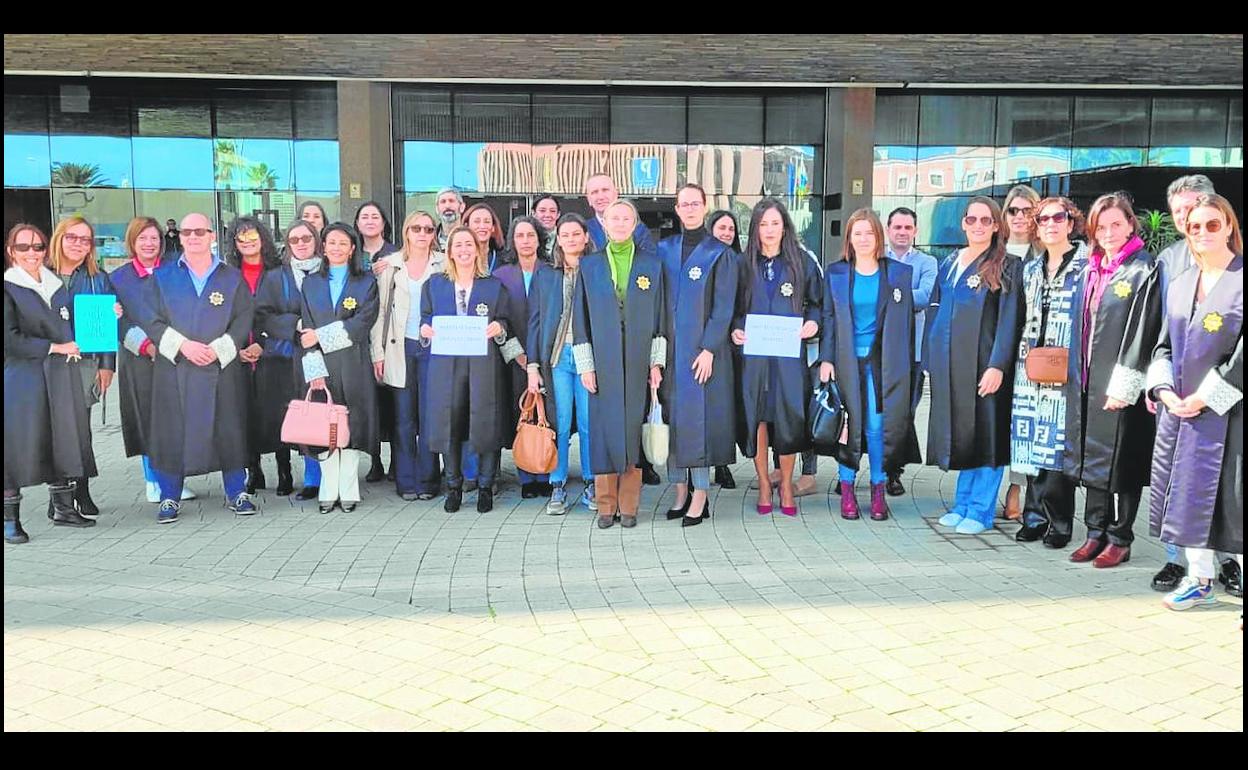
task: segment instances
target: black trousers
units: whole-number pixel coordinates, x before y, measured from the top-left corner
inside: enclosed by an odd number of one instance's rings
[[[1048,523],[1050,533],[1070,538],[1073,528],[1075,497],[1075,484],[1073,480],[1059,471],[1041,470],[1036,477],[1028,479],[1023,508],[1023,524],[1028,527],[1038,527]]]
[[[442,460],[445,467],[447,486],[452,489],[462,489],[464,480],[462,466],[462,446],[464,442],[459,442],[452,440],[448,448],[448,452],[442,455]],[[501,460],[501,450],[478,454],[479,460],[477,482],[480,489],[490,489],[495,481]]]
[[[1107,537],[1110,543],[1121,546],[1129,546],[1134,540],[1133,527],[1141,500],[1142,490],[1136,489],[1118,493],[1116,502],[1114,493],[1106,489],[1087,487],[1084,517],[1089,539],[1103,539]]]

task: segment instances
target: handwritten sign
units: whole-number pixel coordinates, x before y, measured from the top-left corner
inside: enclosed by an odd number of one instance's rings
[[[488,319],[482,316],[447,316],[433,316],[432,323],[434,334],[431,351],[433,355],[460,356],[485,356],[488,350],[487,345],[489,341],[485,335]]]
[[[79,295],[74,298],[74,313],[75,340],[82,352],[116,352],[118,348],[118,322],[113,308],[117,301],[115,295]]]
[[[801,356],[801,346],[800,331],[805,319],[797,317],[755,314],[747,314],[745,329],[746,341],[743,351],[744,355],[751,356],[797,358]]]

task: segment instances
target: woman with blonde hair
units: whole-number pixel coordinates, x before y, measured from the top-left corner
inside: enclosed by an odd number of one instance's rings
[[[1009,231],[1005,246],[1008,255],[1019,259],[1025,264],[1035,257],[1045,253],[1045,249],[1038,239],[1034,217],[1041,196],[1029,185],[1019,184],[1010,189],[1005,198],[1002,208]],[[1027,482],[1027,476],[1012,469],[1008,471],[1009,481],[1003,513],[1007,519],[1017,520],[1021,517],[1020,492]]]

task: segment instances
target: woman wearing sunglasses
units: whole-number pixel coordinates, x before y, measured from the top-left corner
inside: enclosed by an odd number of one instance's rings
[[[20,520],[21,488],[47,483],[50,489],[49,513],[54,526],[93,527],[96,521],[83,517],[75,506],[73,479],[97,476],[88,423],[89,417],[80,369],[82,357],[75,340],[69,307],[73,302],[59,277],[43,265],[48,239],[36,226],[20,223],[11,229],[6,240],[6,270],[4,274],[4,519],[5,541],[16,544],[29,542]]]
[[[303,398],[306,392],[301,368],[298,326],[301,320],[303,283],[308,276],[318,272],[322,263],[319,229],[311,220],[300,220],[291,225],[286,234],[285,253],[281,264],[265,272],[256,296],[255,333],[262,341],[263,353],[258,371],[258,400],[263,403],[266,423],[264,443],[271,445],[280,441],[281,428],[290,400]],[[303,488],[296,496],[299,500],[318,499],[321,480],[320,466],[315,457],[304,454]],[[279,479],[278,495],[290,494],[294,484],[285,484]],[[290,473],[289,454],[286,454],[286,474]],[[280,466],[283,449],[277,448]]]
[[[1167,543],[1184,547],[1191,572],[1163,602],[1174,611],[1215,604],[1212,583],[1217,570],[1214,549],[1237,555],[1241,572],[1243,548],[1243,242],[1235,213],[1227,200],[1215,194],[1201,194],[1187,217],[1187,236],[1195,267],[1173,278],[1166,297],[1163,333],[1148,370],[1147,387],[1160,404],[1150,486],[1150,532]]]
[[[1036,203],[1035,210],[1036,233],[1045,250],[1040,258],[1030,260],[1023,264],[1023,290],[1026,303],[1022,350],[1016,366],[1013,396],[1012,471],[1027,478],[1021,529],[1016,534],[1016,540],[1027,543],[1042,538],[1046,547],[1063,548],[1069,543],[1073,524],[1075,493],[1073,481],[1062,473],[1067,394],[1060,382],[1034,383],[1027,375],[1026,355],[1037,348],[1069,348],[1075,309],[1074,303],[1086,265],[1087,244],[1071,240],[1082,233],[1083,215],[1068,198],[1050,197]]]
[[[971,199],[961,222],[968,245],[942,262],[931,298],[924,358],[931,380],[931,402],[927,462],[944,470],[959,470],[954,505],[938,522],[962,534],[978,534],[992,527],[999,486],[1010,459],[1010,397],[1022,320],[1021,262],[1006,257],[1003,214],[993,199],[980,196]]]
[[[379,275],[375,267],[382,258],[398,250],[392,240],[392,226],[380,203],[368,200],[357,210],[353,225],[362,242],[360,257],[365,268],[372,270],[375,276]],[[380,448],[380,443],[390,443],[395,414],[391,389],[377,385],[377,403],[379,411],[380,429],[378,445],[371,451],[371,462],[365,480],[370,483],[376,483],[388,478],[394,481],[395,475],[393,445],[389,470],[383,466]]]
[[[381,311],[371,333],[371,348],[375,379],[391,389],[395,405],[394,438],[392,442],[397,492],[403,500],[431,500],[438,494],[440,485],[439,458],[430,448],[425,426],[428,373],[430,349],[420,344],[420,305],[422,289],[429,278],[443,271],[444,255],[436,250],[437,226],[432,214],[417,210],[405,218],[402,229],[403,245],[400,251],[387,255],[376,263]]]
[[[1093,243],[1076,306],[1070,352],[1070,369],[1066,385],[1066,442],[1063,461],[1064,472],[1087,489],[1084,516],[1088,531],[1087,541],[1070,556],[1073,562],[1094,561],[1095,568],[1113,567],[1128,560],[1143,485],[1147,484],[1156,425],[1143,396],[1145,373],[1160,331],[1162,307],[1160,271],[1137,234],[1137,222],[1129,197],[1123,192],[1098,197],[1088,213],[1088,227]]]

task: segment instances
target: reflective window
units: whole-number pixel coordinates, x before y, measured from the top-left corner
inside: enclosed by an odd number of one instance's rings
[[[483,171],[483,154],[487,145],[483,143],[462,142],[454,144],[451,185],[465,191],[490,190],[488,184],[500,179],[502,175],[492,174],[487,181]],[[444,177],[438,187],[446,187],[446,181]],[[490,166],[492,170],[498,170],[492,162]],[[528,164],[531,168],[531,157]]]
[[[1075,97],[1073,146],[1146,146],[1148,142],[1149,99],[1145,97]]]
[[[746,145],[763,143],[764,104],[762,96],[690,96],[688,102],[689,142],[699,144],[737,144]]]
[[[920,100],[919,145],[992,145],[994,138],[996,96],[921,95]]]
[[[644,187],[638,184],[641,178],[638,172],[645,169],[645,161],[633,160],[634,192],[642,193],[659,191],[663,194],[675,195],[677,185],[686,181],[701,185],[710,194],[723,194],[735,196],[762,196],[769,188],[764,185],[764,151],[762,147],[753,147],[710,145],[689,146],[685,152],[684,176],[682,180],[671,185]],[[666,165],[655,151],[655,168]],[[777,178],[775,194],[783,194],[783,186]]]
[[[1063,96],[1049,97],[1028,97],[1000,96],[997,103],[997,123],[996,144],[1001,145],[1013,145],[1066,146],[1070,143],[1072,103],[1071,98]]]
[[[766,129],[765,143],[775,145],[807,145],[822,144],[824,140],[825,106],[823,93],[813,93],[794,96],[767,96],[766,101]]]
[[[1224,148],[1190,147],[1159,147],[1150,148],[1147,155],[1147,166],[1199,167],[1222,167],[1227,165],[1226,154]]]
[[[212,190],[214,186],[213,144],[210,138],[136,137],[131,140],[134,156],[134,186],[155,189],[185,189]]]
[[[965,244],[965,237],[960,226],[961,218],[964,214],[968,199],[964,197],[920,197],[917,201],[915,208],[919,221],[917,226],[919,231],[918,240],[921,249],[939,257],[951,247]]]
[[[656,95],[620,95],[611,97],[611,142],[648,142],[682,144],[686,142],[686,99],[682,96]]]
[[[338,136],[338,113],[337,90],[334,85],[327,86],[301,87],[296,90],[293,103],[294,109],[294,136],[299,139],[313,139],[336,140]]]
[[[135,136],[162,137],[212,137],[211,108],[208,98],[194,99],[168,98],[144,94],[135,97],[133,104],[133,131]]]
[[[978,182],[985,181],[985,174],[990,174],[994,171],[995,152],[993,147],[951,147],[919,147],[917,153],[917,185],[914,191],[919,195],[952,194],[956,193],[969,194],[974,192],[963,187],[969,175],[974,173]]]
[[[455,180],[474,178],[474,186],[462,188],[501,193],[522,193],[534,190],[532,145],[527,144],[494,142],[477,145],[460,143],[456,145],[455,160]]]
[[[290,139],[293,134],[292,102],[288,94],[258,91],[251,89],[219,89],[214,100],[216,112],[216,130],[218,136],[246,138],[273,138]]]
[[[53,220],[59,221],[70,215],[78,214],[87,219],[95,229],[98,253],[102,257],[125,257],[124,235],[126,226],[135,215],[134,196],[131,190],[88,188],[73,189],[65,188],[53,188]]]
[[[54,135],[50,137],[51,181],[53,186],[70,187],[132,187],[131,139],[106,136],[78,136]]]
[[[1243,129],[1242,125],[1243,113],[1242,115],[1243,103],[1242,98],[1235,98],[1230,100],[1229,108],[1228,129],[1226,144],[1229,147],[1242,147],[1243,143]]]
[[[919,95],[893,95],[878,95],[876,102],[875,127],[875,145],[915,145],[918,141],[918,129]]]
[[[898,194],[914,194],[916,188],[917,160],[917,149],[912,146],[877,146],[874,150],[873,181],[873,196],[888,196]]]
[[[455,139],[454,123],[452,118],[451,95],[449,91],[412,89],[397,85],[392,88],[392,116],[396,140],[438,140],[451,141]]]
[[[814,146],[769,146],[764,149],[764,190],[770,193],[799,197],[823,192],[823,166],[821,149]]]
[[[138,216],[149,216],[157,220],[163,227],[166,220],[171,219],[180,222],[183,217],[191,213],[201,213],[213,219],[216,215],[215,193],[210,191],[166,190],[153,190],[135,189],[134,194],[135,210]]]
[[[130,119],[130,104],[128,99],[97,96],[89,86],[68,83],[60,85],[57,93],[49,98],[51,134],[94,135],[128,138],[131,134]]]
[[[340,165],[339,144],[337,140],[296,140],[293,145],[295,170],[294,179],[294,186],[302,189],[317,190],[338,189]]]
[[[452,142],[414,141],[407,141],[402,143],[403,153],[403,177],[400,187],[410,192],[428,191],[434,192],[448,185],[448,180],[452,179],[454,146]]]
[[[218,138],[214,141],[215,157],[215,175],[218,187],[225,190],[270,189],[287,190],[293,188],[292,171],[292,144],[291,140]]]
[[[45,134],[49,133],[48,101],[46,96],[34,95],[12,94],[6,91],[4,95],[4,132],[6,136],[10,134]]]
[[[1071,149],[1067,147],[998,147],[996,153],[993,178],[989,180],[979,179],[980,184],[974,187],[967,186],[966,190],[992,194],[987,188],[994,183],[998,186],[1006,186],[1026,182],[1034,177],[1042,177],[1047,175],[1068,173],[1071,169]]]
[[[526,93],[480,93],[456,92],[454,99],[455,138],[461,140],[480,141],[531,142],[531,119],[530,96]]]
[[[1193,98],[1167,98],[1153,99],[1150,146],[1222,146],[1226,136],[1228,101],[1225,97]]]
[[[608,96],[596,94],[533,94],[534,141],[541,143],[606,143],[609,139],[610,120]]]
[[[3,181],[4,187],[48,187],[51,183],[49,137],[45,134],[5,134],[3,160],[4,166]]]
[[[1071,171],[1082,171],[1094,169],[1137,166],[1144,165],[1144,152],[1142,148],[1124,147],[1077,147],[1072,150]]]

